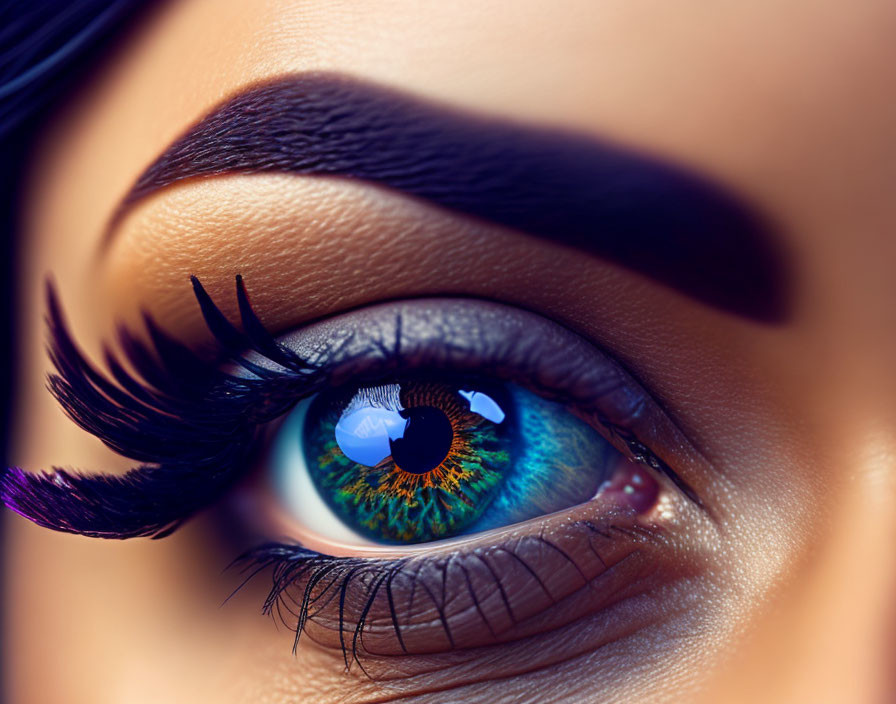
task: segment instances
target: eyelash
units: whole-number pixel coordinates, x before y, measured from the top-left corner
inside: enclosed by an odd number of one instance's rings
[[[389,624],[403,653],[409,652],[402,636],[399,616],[392,590],[393,580],[404,579],[411,583],[410,604],[420,584],[435,608],[443,631],[453,649],[455,645],[446,608],[446,595],[451,565],[465,573],[463,583],[479,617],[494,638],[498,638],[486,614],[459,553],[453,552],[438,557],[383,559],[326,556],[296,545],[273,542],[260,545],[239,556],[230,566],[242,567],[244,579],[228,598],[232,598],[256,576],[267,569],[272,569],[272,585],[261,609],[265,615],[275,616],[295,634],[292,650],[295,655],[306,625],[338,598],[337,615],[339,645],[347,672],[356,662],[365,675],[370,676],[359,656],[368,617],[381,589],[386,589]],[[635,551],[647,541],[664,544],[667,537],[657,528],[638,525],[615,525],[612,518],[602,527],[589,520],[575,521],[573,528],[582,530],[589,541],[590,550],[603,567],[602,577],[630,557],[631,553],[609,565],[592,544],[595,537],[611,540],[621,538],[627,539]],[[516,623],[513,607],[507,596],[500,575],[488,562],[486,553],[477,552],[468,558],[485,567],[499,592],[503,606],[512,622]],[[564,550],[540,535],[530,535],[520,539],[542,545],[562,557],[587,585],[597,577],[587,578],[581,566]],[[501,551],[523,566],[540,590],[554,603],[558,601],[538,574],[515,549],[500,547]],[[362,583],[364,606],[354,615],[347,615],[346,595],[353,580]],[[422,565],[425,558],[430,576],[435,575],[435,584],[431,587],[427,585],[421,569],[413,569],[414,565]],[[298,598],[289,591],[295,587],[302,595]],[[441,592],[441,602],[435,595]]]
[[[194,513],[218,500],[245,473],[261,426],[279,417],[301,399],[327,387],[333,366],[308,362],[271,336],[252,310],[244,281],[236,276],[236,293],[243,333],[229,322],[195,277],[190,280],[205,321],[220,347],[217,363],[210,364],[162,331],[149,316],[143,316],[151,343],[143,343],[123,328],[118,333],[125,360],[139,376],[129,374],[121,360],[107,349],[103,351],[111,379],[93,367],[78,350],[67,329],[53,286],[47,284],[49,355],[58,373],[49,376],[49,388],[72,420],[120,454],[144,463],[121,476],[79,474],[60,469],[35,475],[13,467],[0,477],[0,492],[6,506],[44,527],[97,538],[166,537]],[[391,591],[394,579],[410,579],[416,589],[419,574],[407,571],[419,558],[383,559],[332,557],[287,543],[268,543],[247,552],[235,561],[250,573],[243,584],[267,568],[273,568],[273,585],[262,609],[284,620],[284,608],[295,618],[294,650],[306,625],[338,595],[339,640],[347,668],[358,659],[357,650],[367,617],[380,589],[386,584],[389,613],[398,642],[406,652]],[[699,507],[700,498],[675,472],[626,429],[602,420],[605,431],[638,462],[667,477]],[[595,536],[626,536],[636,542],[662,537],[658,531],[637,525],[614,525],[612,516],[604,526],[578,520],[591,541]],[[345,640],[346,593],[352,580],[366,578],[367,596],[349,643]],[[528,536],[561,554],[583,576],[583,570],[568,553],[539,536]],[[453,643],[443,605],[431,597],[449,641]],[[455,552],[442,557],[444,591]],[[467,576],[466,587],[486,626],[491,630]],[[251,362],[245,355],[252,350],[272,366]],[[482,557],[478,557],[488,569],[503,596],[500,578]],[[302,597],[297,602],[289,593],[301,583]],[[549,595],[534,569],[526,569]],[[522,563],[526,562],[512,550],[504,550]],[[591,549],[605,568],[605,563],[592,544]]]
[[[6,506],[47,528],[104,538],[165,537],[188,517],[215,499],[238,477],[251,450],[255,427],[281,414],[297,399],[311,392],[326,380],[326,368],[308,365],[275,341],[265,330],[252,311],[242,279],[237,276],[237,293],[245,335],[229,323],[195,278],[193,286],[208,325],[221,347],[221,360],[232,360],[257,378],[243,378],[222,371],[220,364],[209,364],[159,329],[148,316],[144,318],[152,346],[144,344],[122,328],[118,336],[126,358],[143,380],[133,377],[107,348],[104,355],[112,380],[95,369],[80,353],[69,334],[51,283],[47,288],[50,357],[58,373],[49,376],[49,388],[70,419],[119,454],[145,463],[122,476],[86,475],[58,469],[37,476],[12,467],[1,477],[0,490]],[[239,353],[254,349],[279,366],[278,370],[265,369],[244,359]]]

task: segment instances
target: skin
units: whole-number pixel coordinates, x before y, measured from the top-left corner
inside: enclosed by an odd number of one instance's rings
[[[236,315],[231,276],[244,275],[264,323],[274,332],[370,302],[430,294],[460,294],[501,300],[560,321],[603,347],[633,371],[707,460],[689,476],[718,518],[718,540],[711,551],[680,552],[678,569],[695,573],[701,626],[675,619],[654,631],[652,647],[622,638],[610,656],[600,649],[520,675],[498,658],[482,682],[453,681],[413,661],[401,692],[342,669],[341,654],[311,643],[290,654],[291,633],[258,614],[266,585],[253,585],[219,609],[239,579],[219,572],[233,556],[213,515],[202,515],[167,540],[114,543],[56,534],[10,517],[5,568],[6,661],[11,702],[263,701],[267,702],[404,701],[538,701],[885,702],[895,697],[896,565],[896,396],[894,299],[896,144],[896,8],[889,2],[611,3],[550,3],[266,2],[196,0],[166,3],[128,36],[51,124],[34,160],[24,218],[20,303],[20,365],[13,462],[30,470],[58,465],[111,472],[131,466],[66,420],[43,387],[42,284],[51,272],[78,340],[95,357],[119,320],[135,322],[144,307],[169,331],[191,344],[208,339],[188,290],[187,275],[197,274],[228,315]],[[340,71],[469,109],[610,139],[700,171],[733,191],[776,223],[794,263],[793,315],[781,325],[765,325],[721,312],[597,258],[451,214],[371,186],[285,175],[231,176],[181,184],[149,197],[127,216],[106,256],[97,255],[105,224],[136,177],[185,127],[232,93],[265,78],[305,70]],[[684,544],[699,543],[699,525],[678,526]]]

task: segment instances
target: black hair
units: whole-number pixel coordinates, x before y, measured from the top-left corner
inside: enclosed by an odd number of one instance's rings
[[[0,331],[2,335],[0,390],[0,445],[6,458],[6,443],[15,363],[16,267],[19,222],[18,211],[21,199],[24,171],[36,137],[55,107],[82,80],[91,67],[110,47],[140,10],[152,4],[146,0],[0,0],[0,248]]]
[[[5,460],[8,455],[8,433],[13,390],[16,344],[16,268],[19,222],[18,211],[22,194],[22,180],[34,142],[53,110],[84,77],[142,11],[154,4],[149,0],[0,0],[0,448]],[[0,700],[4,699],[5,688],[0,681]]]

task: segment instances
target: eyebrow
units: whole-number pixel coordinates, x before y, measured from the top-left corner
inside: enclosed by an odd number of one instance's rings
[[[745,317],[767,322],[781,322],[789,308],[789,266],[771,225],[721,186],[683,167],[595,138],[470,113],[339,74],[311,73],[282,77],[247,89],[217,106],[171,145],[141,174],[112,217],[105,243],[114,237],[115,227],[134,204],[154,192],[184,180],[227,173],[285,172],[316,176],[336,176],[380,185],[447,209],[579,249],[644,274],[708,304]]]

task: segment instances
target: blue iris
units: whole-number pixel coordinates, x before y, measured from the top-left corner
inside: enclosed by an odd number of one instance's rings
[[[592,498],[608,475],[617,453],[599,433],[560,404],[554,403],[512,384],[447,384],[437,381],[416,380],[355,389],[351,394],[324,393],[313,399],[305,420],[302,445],[308,469],[321,497],[349,528],[377,542],[417,543],[504,526],[574,506]]]

